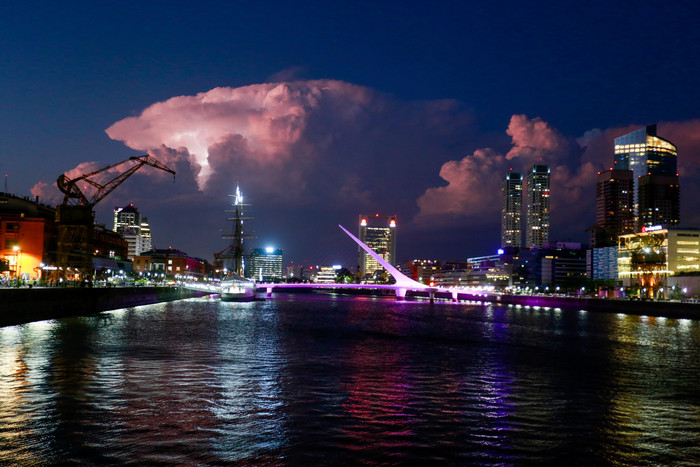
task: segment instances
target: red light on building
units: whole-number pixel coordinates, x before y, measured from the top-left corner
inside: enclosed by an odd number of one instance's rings
[[[396,223],[395,219],[392,218],[390,221],[390,227],[396,227]]]
[[[361,224],[359,225],[363,226],[367,226],[367,220],[363,218],[361,221]]]

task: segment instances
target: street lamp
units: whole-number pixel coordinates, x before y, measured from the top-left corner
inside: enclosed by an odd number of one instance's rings
[[[15,271],[17,279],[19,280],[21,273],[21,268],[19,259],[20,249],[18,245],[13,246],[13,250],[15,254]]]

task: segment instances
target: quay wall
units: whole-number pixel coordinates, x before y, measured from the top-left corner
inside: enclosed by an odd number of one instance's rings
[[[590,298],[583,298],[560,296],[510,295],[506,294],[487,297],[469,296],[460,294],[459,299],[488,301],[508,305],[534,306],[581,310],[596,312],[618,313],[673,318],[700,319],[700,304],[694,303],[663,301],[649,301],[618,299]]]
[[[7,326],[43,320],[88,315],[110,310],[176,300],[205,295],[207,293],[174,287],[117,287],[115,288],[12,288],[0,289],[0,326]]]

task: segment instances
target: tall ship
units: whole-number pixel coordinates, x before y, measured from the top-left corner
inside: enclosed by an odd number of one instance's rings
[[[233,216],[227,219],[233,222],[233,229],[223,234],[223,238],[232,240],[230,245],[215,256],[222,262],[225,274],[220,283],[220,299],[226,301],[249,301],[255,299],[256,286],[254,281],[244,277],[244,253],[243,240],[250,237],[243,227],[244,220],[250,219],[243,216],[243,208],[249,205],[243,204],[243,197],[237,184],[235,195],[228,195],[233,197],[232,209],[226,212],[233,212]]]

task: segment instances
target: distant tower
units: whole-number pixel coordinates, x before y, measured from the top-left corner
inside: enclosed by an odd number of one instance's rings
[[[152,241],[150,232],[150,228],[148,225],[147,218],[142,218],[137,208],[132,204],[124,207],[114,207],[114,225],[113,230],[121,234],[128,243],[128,259],[133,260],[134,257],[138,256],[142,253],[152,249]]]
[[[502,200],[501,247],[522,247],[522,193],[523,177],[521,173],[515,172],[509,172],[506,175],[502,185]]]
[[[392,265],[396,265],[396,216],[382,216],[377,214],[373,215],[359,215],[359,239]],[[367,276],[371,276],[377,271],[383,270],[383,267],[373,258],[362,249],[358,247],[358,271],[363,279]]]
[[[680,206],[680,193],[678,179],[678,175],[646,175],[638,178],[639,202],[639,229],[655,225],[662,225],[666,227],[677,227],[679,222]]]
[[[549,242],[549,230],[550,226],[549,222],[550,204],[550,171],[548,165],[533,165],[527,176],[527,216],[526,247],[531,248],[536,247],[540,247],[544,244]]]
[[[615,169],[622,170],[631,170],[634,174],[633,178],[634,184],[633,211],[637,225],[637,231],[644,225],[639,218],[641,214],[640,209],[640,197],[639,190],[641,177],[648,175],[658,175],[677,176],[677,148],[671,142],[657,136],[657,125],[654,124],[614,139],[615,163]]]
[[[598,174],[598,178],[596,186],[596,222],[591,231],[591,247],[596,248],[618,246],[617,238],[621,235],[634,233],[635,225],[633,210],[633,172],[629,170],[610,170]]]

